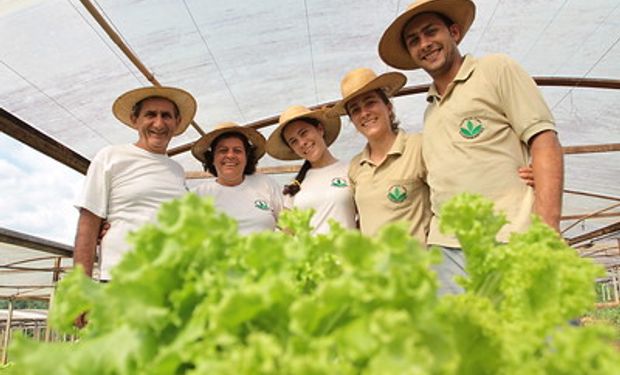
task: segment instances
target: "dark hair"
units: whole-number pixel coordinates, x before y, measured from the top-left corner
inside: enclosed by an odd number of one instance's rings
[[[284,186],[283,190],[283,194],[286,195],[295,196],[299,192],[301,188],[301,184],[305,178],[308,171],[312,168],[311,163],[307,160],[305,160],[297,174],[294,179],[292,183]],[[302,121],[307,123],[317,128],[321,123],[320,121],[314,118],[308,117],[302,117],[294,120],[297,121]],[[280,131],[280,136],[283,142],[290,148],[286,140],[284,135],[284,131]]]
[[[214,165],[214,151],[220,141],[229,138],[236,138],[242,141],[246,155],[246,159],[247,161],[244,170],[244,175],[251,175],[255,173],[258,160],[256,153],[256,147],[251,144],[245,136],[237,132],[226,132],[217,136],[211,143],[210,147],[204,153],[205,162],[203,162],[203,166],[204,170],[217,177],[217,171]]]
[[[281,139],[284,143],[286,145],[290,148],[290,146],[285,138],[284,134],[284,130],[291,122],[296,121],[300,121],[305,122],[315,127],[317,127],[322,124],[321,123],[320,121],[314,118],[308,117],[301,117],[287,123],[280,133],[280,137]]]
[[[307,160],[305,160],[292,183],[284,186],[283,190],[283,194],[286,195],[295,196],[299,192],[301,188],[301,184],[305,178],[306,174],[312,168],[311,163]]]
[[[395,132],[398,130],[400,123],[397,119],[394,111],[394,107],[391,101],[388,97],[386,93],[381,89],[375,89],[375,91],[382,101],[385,104],[391,107],[390,116],[390,126],[392,131]],[[345,103],[345,110],[350,119],[351,117],[348,108]]]
[[[403,46],[407,49],[407,44],[405,38],[404,32],[408,27],[412,20],[416,17],[422,14],[431,14],[436,16],[444,23],[447,28],[450,28],[455,22],[449,17],[442,13],[436,12],[424,12],[417,14],[409,19],[405,24],[401,32],[401,42]]]
[[[180,113],[179,109],[176,103],[170,99],[165,97],[159,96],[150,96],[143,99],[142,99],[134,104],[131,110],[131,116],[135,117],[139,117],[141,111],[144,103],[146,100],[155,99],[163,99],[168,101],[173,104],[175,114],[175,118],[178,118]]]

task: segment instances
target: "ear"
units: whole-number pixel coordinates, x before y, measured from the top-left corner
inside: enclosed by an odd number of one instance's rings
[[[132,114],[130,116],[130,120],[132,124],[133,125],[135,126],[137,121],[137,117]]]
[[[316,128],[318,129],[316,130],[320,133],[321,137],[324,137],[325,135],[325,128],[323,124],[321,123],[319,123]]]
[[[458,43],[462,40],[461,26],[455,23],[448,28],[450,35],[456,43]]]

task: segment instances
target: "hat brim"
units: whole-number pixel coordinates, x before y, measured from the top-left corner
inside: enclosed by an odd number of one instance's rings
[[[347,114],[346,105],[350,100],[362,94],[376,90],[383,90],[387,97],[393,97],[406,83],[407,79],[404,74],[397,72],[388,72],[380,75],[363,86],[350,93],[331,108],[330,113],[333,115],[341,116]]]
[[[265,155],[265,147],[266,139],[256,130],[250,127],[238,126],[234,127],[221,128],[212,131],[202,136],[192,147],[191,152],[194,157],[204,163],[206,162],[205,153],[211,146],[212,142],[219,136],[226,133],[235,133],[240,134],[246,138],[251,145],[255,147],[257,161]]]
[[[195,116],[197,108],[197,103],[193,96],[188,92],[181,89],[170,87],[145,87],[128,91],[117,98],[113,104],[113,112],[116,118],[125,124],[135,129],[136,128],[131,119],[131,113],[134,105],[140,101],[150,97],[160,97],[165,98],[175,103],[178,109],[181,120],[174,133],[175,136],[182,134],[187,128]]]
[[[475,4],[469,0],[436,0],[422,3],[418,6],[412,7],[396,18],[385,31],[380,40],[378,48],[381,59],[389,65],[395,68],[409,70],[418,69],[419,67],[412,59],[403,41],[402,36],[403,31],[408,22],[415,16],[422,13],[433,12],[439,13],[444,15],[460,26],[461,32],[461,38],[458,42],[462,40],[473,22],[475,17]]]
[[[317,120],[323,125],[325,142],[328,147],[337,139],[341,128],[341,122],[339,117],[328,117],[324,110],[315,110],[300,114],[287,120],[286,122],[280,123],[276,129],[272,132],[267,141],[266,146],[267,153],[275,159],[284,160],[298,160],[302,158],[295,153],[283,139],[282,132],[286,126],[292,122],[301,118],[312,118]]]

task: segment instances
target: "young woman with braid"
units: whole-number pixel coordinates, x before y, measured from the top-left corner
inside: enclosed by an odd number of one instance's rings
[[[347,176],[349,163],[337,160],[328,149],[340,132],[340,121],[338,117],[328,118],[324,110],[316,110],[312,111],[302,106],[291,106],[281,114],[278,126],[268,139],[266,148],[268,153],[273,157],[280,160],[305,160],[293,183],[284,187],[285,206],[303,209],[313,208],[316,212],[310,221],[316,235],[326,233],[330,230],[329,222],[331,218],[345,228],[353,229],[357,227],[355,219],[356,213],[352,195]]]

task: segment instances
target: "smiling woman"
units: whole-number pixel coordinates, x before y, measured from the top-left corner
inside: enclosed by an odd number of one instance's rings
[[[222,123],[214,130],[204,135],[192,148],[193,155],[202,162],[205,170],[210,172],[215,178],[204,183],[195,189],[196,194],[203,196],[209,196],[214,199],[216,208],[237,220],[239,232],[245,234],[266,230],[275,230],[278,216],[283,206],[283,200],[279,185],[271,178],[265,175],[255,173],[258,160],[265,154],[265,138],[254,129],[240,126],[234,123]]]

